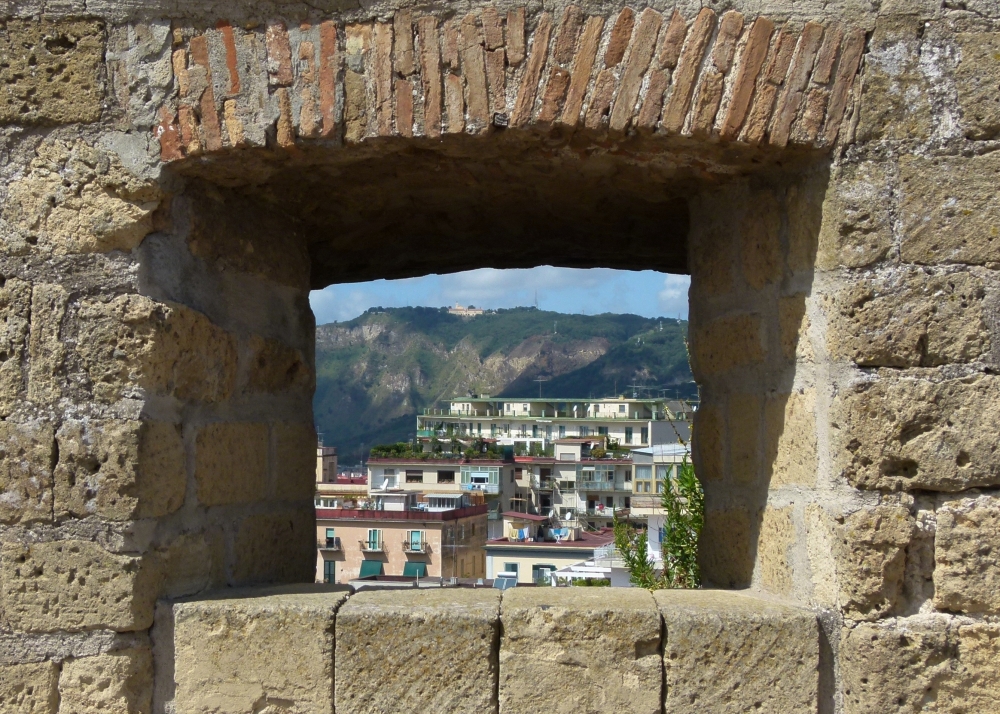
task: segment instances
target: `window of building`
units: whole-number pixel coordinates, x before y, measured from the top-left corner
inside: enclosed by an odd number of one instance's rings
[[[645,427],[641,428],[641,434],[640,439],[643,444],[648,443],[648,428]]]
[[[476,424],[477,430],[477,435],[481,436],[482,432],[482,423],[480,422]]]
[[[406,483],[423,483],[423,470],[406,470]]]
[[[382,529],[368,529],[368,538],[366,544],[367,550],[374,551],[382,550]]]
[[[547,439],[551,439],[552,437],[552,426],[550,425],[546,425],[545,430],[545,438]]]
[[[644,481],[652,479],[652,466],[646,465],[635,465],[635,476],[636,480]]]
[[[335,565],[336,561],[330,560],[324,560],[323,566],[324,568],[323,579],[324,577],[323,583],[332,584],[336,582],[335,569]]]
[[[559,452],[559,461],[575,461],[575,456],[573,452]]]
[[[335,542],[335,528],[325,528],[325,535],[326,543],[327,547],[332,547]]]
[[[624,480],[627,482],[631,482],[632,478],[632,473],[630,469],[626,469],[624,472]]]
[[[607,436],[608,434],[608,427],[597,427],[597,432],[599,436]]]
[[[633,439],[633,429],[630,427],[625,427],[625,435],[624,440],[626,444],[631,444]]]
[[[532,438],[538,438],[538,425],[532,425]]]
[[[503,572],[513,573],[517,575],[519,571],[519,567],[518,563],[504,563]]]
[[[407,541],[410,551],[421,551],[424,540],[424,535],[422,531],[407,531]]]
[[[585,426],[581,426],[580,429],[580,436],[582,437],[586,437],[590,436],[590,428]]]
[[[555,565],[544,564],[536,564],[532,566],[532,581],[537,584],[544,585],[550,584],[551,575],[556,569]]]
[[[631,506],[631,501],[630,497],[624,497],[624,507],[626,508],[630,508]]]
[[[559,431],[559,438],[562,439],[566,437],[566,429],[565,425],[561,425],[558,427]]]
[[[522,404],[522,408],[525,412],[529,411],[529,405],[527,404]]]
[[[663,491],[664,482],[660,480],[656,480],[656,493],[662,493]]]
[[[455,483],[455,471],[437,471],[437,483]]]
[[[622,414],[626,413],[626,406],[625,404],[621,404],[618,408],[619,413],[623,413]]]
[[[518,480],[522,480],[523,476],[523,468],[518,467],[513,470],[512,475],[511,481],[512,483]]]

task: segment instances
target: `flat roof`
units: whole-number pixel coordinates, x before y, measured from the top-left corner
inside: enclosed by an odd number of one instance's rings
[[[614,533],[609,529],[604,529],[598,533],[582,532],[577,540],[570,541],[566,540],[558,542],[552,541],[511,541],[507,538],[487,540],[486,547],[517,548],[523,547],[532,548],[557,548],[562,549],[571,548],[591,550],[614,542]]]
[[[507,517],[513,519],[520,519],[536,521],[543,521],[548,520],[548,517],[539,515],[522,513],[514,511],[509,511],[502,513],[502,517]]]
[[[652,403],[664,403],[677,400],[670,398],[642,398],[620,397],[590,398],[549,398],[505,397],[466,397],[462,398],[454,398],[443,400],[451,403],[460,402],[506,402],[539,403],[565,402],[570,403],[617,403],[621,402]]]

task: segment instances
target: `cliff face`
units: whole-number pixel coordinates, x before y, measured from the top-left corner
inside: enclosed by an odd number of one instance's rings
[[[314,403],[316,426],[327,444],[339,446],[342,464],[357,463],[373,444],[408,439],[414,435],[416,411],[443,399],[477,393],[516,397],[538,395],[537,378],[544,378],[543,394],[566,396],[607,396],[632,384],[668,388],[670,395],[694,396],[684,343],[687,324],[670,319],[649,319],[631,315],[567,315],[522,308],[470,318],[458,318],[436,308],[401,308],[370,311],[352,321],[316,327],[317,388]]]

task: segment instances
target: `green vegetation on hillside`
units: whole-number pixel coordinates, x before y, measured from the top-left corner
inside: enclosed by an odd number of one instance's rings
[[[372,309],[352,321],[317,327],[316,362],[317,382],[314,406],[317,428],[328,445],[338,446],[341,464],[357,463],[373,445],[407,441],[414,436],[416,410],[431,407],[439,400],[475,393],[514,397],[538,396],[537,377],[547,378],[542,394],[563,397],[597,397],[630,392],[633,384],[666,389],[666,396],[695,397],[684,344],[687,322],[664,318],[649,319],[634,315],[570,315],[527,308],[501,310],[470,319],[448,314],[444,308],[410,308]]]

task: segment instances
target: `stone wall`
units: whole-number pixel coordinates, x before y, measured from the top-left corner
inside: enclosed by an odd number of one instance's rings
[[[380,5],[346,11],[316,3],[78,3],[9,2],[0,7],[0,529],[0,702],[16,711],[151,711],[155,643],[158,693],[181,683],[160,657],[176,623],[155,602],[225,587],[312,579],[313,326],[307,291],[338,281],[546,263],[691,272],[691,362],[703,390],[693,446],[709,504],[701,558],[709,583],[810,609],[818,616],[816,708],[821,712],[892,710],[988,711],[1000,706],[993,661],[1000,655],[996,398],[996,200],[1000,10],[991,3],[726,3],[713,11],[692,2],[626,8],[593,3]],[[497,654],[497,702],[521,706],[503,683],[504,668],[545,649],[543,604],[524,595]],[[636,633],[651,625],[646,613],[627,620]],[[361,709],[379,695],[358,691]],[[592,636],[584,624],[566,642]]]

